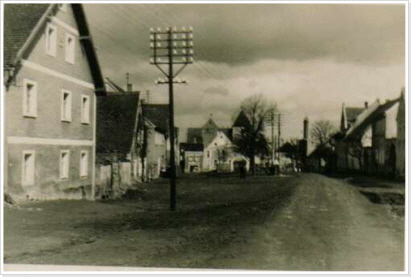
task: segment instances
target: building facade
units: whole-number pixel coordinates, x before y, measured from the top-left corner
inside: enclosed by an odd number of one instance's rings
[[[167,169],[169,168],[170,160],[170,150],[169,127],[169,104],[151,104],[145,103],[142,105],[143,109],[143,116],[146,128],[144,142],[144,166],[147,173],[143,173],[147,180],[151,180],[167,174]],[[177,166],[179,163],[178,130],[178,128],[175,128],[175,133],[176,135],[174,143],[175,151],[175,162]]]
[[[19,199],[93,198],[94,179],[96,102],[96,94],[105,95],[104,85],[83,9],[81,4],[5,4],[4,31],[5,43],[4,47],[5,139],[5,191]]]
[[[207,121],[201,128],[189,128],[187,132],[187,145],[201,145],[201,155],[197,149],[197,151],[188,155],[184,155],[182,158],[182,162],[185,166],[185,171],[190,173],[190,167],[187,167],[188,164],[196,163],[196,172],[208,172],[212,171],[225,172],[233,172],[244,166],[248,171],[249,167],[249,159],[238,152],[234,143],[233,142],[233,135],[236,131],[241,132],[243,117],[243,113],[240,114],[231,128],[220,128],[211,117]],[[190,155],[197,160],[190,161]],[[185,147],[186,144],[182,144],[181,147]]]

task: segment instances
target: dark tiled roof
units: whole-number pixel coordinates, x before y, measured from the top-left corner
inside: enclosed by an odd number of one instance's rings
[[[214,129],[202,129],[202,142],[205,147],[206,147],[216,138],[218,130]]]
[[[167,132],[169,123],[169,105],[167,104],[143,104],[143,116],[156,126],[157,130],[163,133]]]
[[[214,122],[212,118],[208,118],[210,119],[202,126],[202,129],[217,129],[219,128],[215,122]]]
[[[218,129],[225,134],[231,141],[232,139],[232,129],[230,128],[221,128],[223,129]]]
[[[180,149],[186,151],[197,151],[202,152],[203,150],[203,144],[199,143],[181,143],[180,145]]]
[[[233,125],[233,127],[250,127],[251,125],[250,121],[246,114],[245,115],[244,111],[241,111],[237,117]]]
[[[188,128],[187,131],[187,142],[190,143],[198,143],[202,144],[203,143],[202,136],[202,128]]]
[[[97,98],[97,153],[111,153],[115,151],[125,154],[130,153],[137,116],[137,111],[139,100],[139,94],[115,95],[109,95]]]
[[[32,32],[34,28],[48,8],[51,4],[5,4],[4,7],[4,64],[7,65],[12,63],[16,57],[18,52],[27,40]]]
[[[347,121],[348,123],[352,123],[355,122],[356,119],[359,114],[363,112],[365,108],[350,107],[346,107],[346,111]]]

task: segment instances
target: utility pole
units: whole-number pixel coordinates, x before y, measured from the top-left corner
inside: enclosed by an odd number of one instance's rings
[[[270,117],[271,125],[271,142],[272,146],[271,157],[271,164],[275,163],[274,162],[275,156],[275,146],[274,131],[274,127],[275,121],[274,123],[275,118],[275,114],[274,111],[271,111],[271,119]]]
[[[180,31],[175,27],[169,27],[162,31],[160,27],[156,29],[158,30],[150,29],[150,47],[153,52],[150,58],[150,63],[155,65],[166,77],[166,80],[160,79],[156,80],[156,84],[168,84],[169,90],[169,130],[170,152],[170,197],[170,210],[173,211],[176,209],[176,175],[175,152],[175,146],[174,107],[173,84],[187,84],[185,80],[181,81],[175,78],[188,64],[193,63],[193,31],[191,27],[187,29],[183,26]],[[175,74],[174,72],[174,65],[181,65]],[[168,66],[168,70],[164,70],[162,65]]]

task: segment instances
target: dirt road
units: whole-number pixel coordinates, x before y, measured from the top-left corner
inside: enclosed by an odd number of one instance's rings
[[[33,204],[20,209],[12,208],[5,209],[5,263],[126,266],[282,270],[374,270],[403,270],[404,256],[403,251],[404,219],[396,216],[385,206],[371,203],[353,187],[341,181],[313,174],[305,174],[292,177],[258,177],[241,180],[237,178],[215,178],[179,180],[179,211],[167,212],[167,186],[163,183],[147,185],[147,193],[142,201],[128,200],[108,202],[62,201]]]
[[[303,270],[346,271],[350,270],[393,271],[403,270],[404,260],[404,224],[403,219],[390,212],[389,207],[373,204],[358,193],[357,189],[339,181],[317,175],[306,175],[301,179],[289,204],[279,213],[268,220],[264,226],[259,226],[247,246],[241,248],[242,254],[230,259],[215,259],[215,267],[240,268],[246,264],[248,268],[286,270]],[[239,247],[235,245],[231,251]]]

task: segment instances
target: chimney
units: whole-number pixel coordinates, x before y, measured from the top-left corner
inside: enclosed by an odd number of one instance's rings
[[[304,122],[304,128],[303,135],[303,139],[308,140],[308,128],[309,122],[308,117],[305,117]]]
[[[132,92],[133,88],[133,85],[131,83],[127,83],[127,92]]]
[[[364,104],[366,110],[367,108],[368,110],[368,104],[367,100]]]

